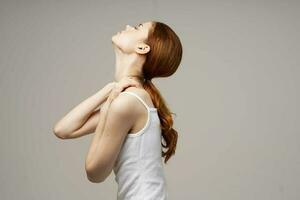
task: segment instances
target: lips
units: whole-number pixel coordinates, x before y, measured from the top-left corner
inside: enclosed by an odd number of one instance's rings
[[[120,31],[117,33],[119,34],[123,33],[124,30]]]

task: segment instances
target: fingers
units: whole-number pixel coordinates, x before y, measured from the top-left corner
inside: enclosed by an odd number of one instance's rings
[[[138,87],[139,87],[139,83],[136,81],[130,78],[126,78],[120,81],[121,82],[116,82],[113,89],[112,89],[110,94],[108,98],[109,98],[110,101],[114,100],[123,90],[131,86]]]
[[[110,102],[114,100],[120,93],[121,91],[120,87],[116,87],[116,88],[112,90],[108,98],[108,99]]]
[[[131,80],[129,84],[129,86],[133,86],[138,87],[139,85],[139,83],[137,81],[133,80]]]

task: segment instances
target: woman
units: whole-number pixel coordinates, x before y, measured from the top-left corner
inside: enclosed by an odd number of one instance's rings
[[[88,180],[96,183],[103,182],[113,170],[115,174],[115,179],[118,184],[118,200],[125,199],[137,200],[156,199],[154,200],[167,199],[167,186],[161,157],[165,157],[165,164],[175,152],[178,134],[176,130],[172,128],[173,123],[172,116],[161,94],[151,81],[154,77],[168,77],[175,73],[181,61],[182,55],[182,48],[180,40],[174,31],[167,25],[161,22],[149,21],[133,27],[127,25],[125,30],[119,32],[112,37],[112,42],[116,56],[115,75],[115,82],[108,83],[105,87],[92,96],[81,103],[72,110],[55,125],[54,130],[55,135],[62,139],[75,138],[95,132],[86,159],[85,166]],[[98,105],[102,107],[97,109]]]

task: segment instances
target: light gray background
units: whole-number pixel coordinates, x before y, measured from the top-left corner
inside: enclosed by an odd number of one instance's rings
[[[300,83],[299,56],[299,7],[299,1],[139,1],[25,1],[1,0],[0,5],[0,31],[1,43],[0,48],[1,132],[0,199],[5,200],[25,199],[30,200],[100,199],[111,200],[116,199],[117,186],[113,174],[103,183],[95,184],[88,181],[84,169],[84,160],[93,135],[71,140],[60,140],[54,136],[52,130],[54,123],[76,105],[100,89],[107,83],[113,80],[115,58],[111,43],[112,35],[125,28],[126,23],[132,25],[150,20],[162,21],[170,25],[180,37],[183,45],[183,60],[178,70],[172,77],[153,80],[166,100],[172,112],[175,112],[174,125],[179,134],[176,154],[165,167],[170,200],[194,199],[217,200],[300,200],[300,185],[299,87]]]

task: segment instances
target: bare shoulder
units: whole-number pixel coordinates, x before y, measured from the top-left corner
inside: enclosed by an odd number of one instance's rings
[[[122,116],[127,117],[133,117],[135,116],[137,112],[136,111],[136,100],[131,97],[132,96],[126,95],[120,95],[119,93],[118,97],[117,97],[111,102],[110,111]]]
[[[124,90],[125,91],[132,92],[136,94],[150,107],[154,107],[154,105],[150,95],[144,88],[129,87]],[[144,110],[143,105],[141,108],[139,105],[140,109],[139,109],[140,111]],[[137,98],[136,101],[138,101]]]
[[[137,98],[131,95],[127,95],[121,94],[122,92],[111,102],[110,111],[111,112],[112,112],[117,116],[128,120],[133,120],[133,121],[140,117],[145,111],[145,107],[141,104]],[[147,91],[145,89],[141,88],[131,87],[129,87],[122,91],[126,91],[131,92],[136,94],[144,100],[148,105],[151,104],[151,98]]]
[[[142,88],[133,87],[129,87],[124,90],[125,91],[132,92],[136,94],[141,97],[141,98],[147,102],[148,102],[151,97],[150,96],[146,90]]]

